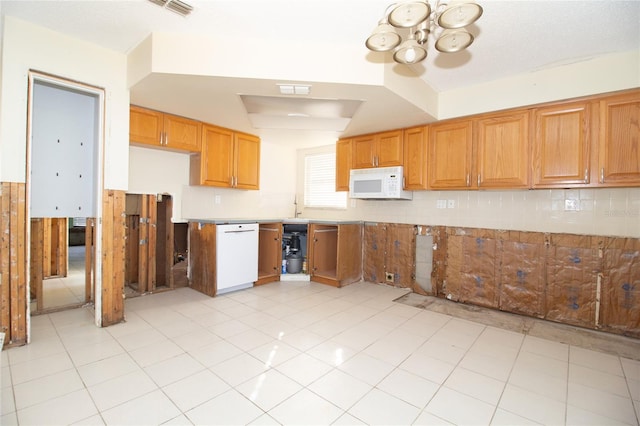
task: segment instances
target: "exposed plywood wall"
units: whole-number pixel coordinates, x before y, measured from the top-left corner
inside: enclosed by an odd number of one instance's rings
[[[0,331],[5,332],[4,344],[9,346],[27,343],[27,257],[26,235],[27,237],[25,183],[3,182],[0,186],[0,282]]]
[[[416,246],[415,241],[416,229],[415,225],[367,222],[364,227],[363,264],[363,277],[365,281],[388,284],[400,287],[413,288],[415,279],[415,258]]]
[[[102,319],[102,326],[106,326],[120,322],[124,319],[124,305],[123,301],[124,291],[125,265],[125,192],[116,190],[104,190],[103,195],[102,232],[102,309],[101,313]]]
[[[603,265],[600,285],[602,294],[601,299],[602,307],[601,314],[599,319],[604,326],[619,333],[626,333],[630,330],[635,331],[634,335],[640,338],[640,239],[620,238],[605,238],[603,245]]]
[[[640,239],[626,238],[460,228],[447,228],[446,242],[440,240],[434,256],[434,271],[432,276],[436,281],[436,294],[455,301],[479,305],[578,326],[640,337]],[[444,254],[446,262],[436,260]]]

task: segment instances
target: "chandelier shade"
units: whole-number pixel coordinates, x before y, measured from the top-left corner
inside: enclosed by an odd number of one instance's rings
[[[448,53],[454,53],[462,50],[468,47],[473,42],[474,38],[470,33],[463,29],[446,29],[435,43],[435,47],[439,52]]]
[[[404,64],[410,64],[417,63],[423,60],[427,57],[427,53],[426,49],[422,46],[413,38],[409,38],[400,44],[394,52],[393,57],[396,62]]]
[[[371,51],[382,52],[391,50],[401,43],[401,38],[394,28],[394,27],[387,23],[380,23],[374,30],[366,41],[366,45]]]
[[[449,4],[436,0],[404,0],[388,6],[382,19],[365,42],[367,49],[376,52],[382,52],[393,51],[393,58],[396,62],[404,64],[414,64],[424,60],[427,56],[426,45],[430,33],[437,37],[434,46],[440,53],[454,53],[465,49],[474,42],[474,36],[464,28],[477,21],[482,15],[483,8],[472,0],[452,0]],[[402,34],[406,34],[406,38],[403,42]]]
[[[444,28],[451,29],[456,29],[465,27],[473,23],[479,19],[483,12],[482,8],[477,3],[457,2],[449,5],[442,11],[438,17],[438,25]]]
[[[392,25],[399,28],[411,28],[423,22],[431,13],[431,8],[428,2],[424,1],[408,1],[403,3],[399,3],[395,5],[388,15],[388,22]]]

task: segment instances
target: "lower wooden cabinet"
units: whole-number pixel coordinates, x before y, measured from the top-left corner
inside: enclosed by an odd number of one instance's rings
[[[282,223],[278,222],[276,223],[261,223],[259,226],[259,241],[258,264],[258,279],[254,285],[259,285],[280,280],[282,257]]]
[[[311,281],[341,287],[360,280],[362,276],[362,224],[339,224],[333,225],[310,223],[308,230],[309,245],[308,264]]]

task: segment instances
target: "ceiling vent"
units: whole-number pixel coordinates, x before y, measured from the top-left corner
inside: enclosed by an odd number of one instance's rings
[[[182,16],[186,16],[190,14],[193,10],[193,6],[179,0],[149,0],[150,2],[172,11]]]

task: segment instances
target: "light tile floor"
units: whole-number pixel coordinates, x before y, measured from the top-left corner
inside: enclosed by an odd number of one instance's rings
[[[43,280],[43,309],[51,309],[63,307],[71,305],[84,303],[85,299],[85,246],[70,246],[68,249],[68,269],[66,277],[53,277]],[[35,300],[31,302],[31,310],[35,312],[37,307]]]
[[[380,285],[358,283],[339,289],[311,282],[279,282],[211,299],[189,288],[125,300],[127,322],[106,328],[94,327],[92,309],[83,308],[32,317],[32,344],[2,351],[1,425],[95,424],[132,425],[155,424],[185,425],[222,424],[346,424],[571,425],[637,425],[640,414],[640,362],[497,328],[393,302],[407,291]]]

